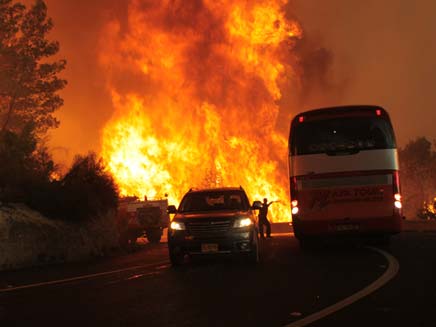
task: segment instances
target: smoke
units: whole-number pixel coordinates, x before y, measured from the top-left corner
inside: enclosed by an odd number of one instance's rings
[[[59,128],[51,132],[51,146],[56,161],[67,166],[77,153],[86,153],[91,150],[98,151],[100,147],[100,131],[113,114],[112,103],[103,78],[104,73],[98,63],[98,57],[100,34],[107,21],[115,18],[120,22],[121,26],[125,26],[127,17],[127,3],[123,0],[95,0],[91,1],[81,0],[74,1],[62,0],[46,0],[48,8],[48,15],[54,20],[54,27],[49,37],[60,42],[61,47],[59,57],[67,59],[67,66],[63,77],[68,80],[68,85],[61,93],[66,103],[56,114],[61,123]]]
[[[110,84],[120,94],[155,94],[164,89],[174,98],[178,98],[180,93],[186,94],[200,102],[205,102],[217,108],[222,119],[243,122],[247,120],[247,111],[260,122],[258,130],[270,134],[276,120],[275,113],[280,108],[270,105],[280,100],[284,92],[295,97],[299,90],[294,87],[298,82],[298,72],[294,71],[297,61],[293,52],[294,45],[292,39],[288,39],[287,43],[279,46],[266,43],[262,53],[245,39],[230,40],[226,30],[229,11],[224,5],[212,12],[213,6],[202,1],[169,1],[164,4],[153,1],[130,1],[129,32],[125,35],[118,32],[117,20],[107,28],[101,47],[108,49],[103,51],[102,62],[105,67],[110,67]],[[162,69],[157,73],[163,57],[180,71],[173,71]],[[263,63],[241,60],[241,56],[249,57],[254,56],[254,61],[261,59]],[[138,60],[143,65],[143,69],[150,69],[149,74],[137,68]],[[265,71],[261,73],[256,70],[260,64],[264,64]],[[178,80],[167,78],[166,73],[180,77]],[[144,43],[144,48],[135,43],[132,39]],[[173,90],[166,89],[170,79]],[[250,5],[245,4],[244,11],[250,11]],[[279,64],[283,72],[274,72]],[[280,74],[284,77],[280,82],[276,74]],[[178,58],[173,58],[167,52],[176,54]],[[142,31],[138,26],[146,26]],[[112,37],[118,33],[118,38]],[[163,45],[159,43],[172,43]]]
[[[321,47],[326,47],[331,55],[332,60],[327,72],[328,80],[327,87],[320,87],[318,91],[313,91],[308,95],[316,105],[351,104],[377,104],[386,108],[390,113],[400,146],[420,135],[425,135],[431,139],[436,138],[433,120],[435,116],[436,98],[432,89],[436,82],[436,66],[434,60],[436,53],[436,44],[433,40],[436,27],[436,22],[433,17],[436,9],[436,2],[429,0],[424,0],[412,3],[404,0],[393,0],[379,1],[375,0],[361,1],[335,0],[328,1],[304,0],[294,0],[292,4],[292,12],[302,22],[306,35],[318,38]]]
[[[281,84],[282,96],[277,102],[280,108],[276,127],[284,134],[289,127],[289,117],[296,113],[314,107],[358,103],[368,103],[379,104],[387,108],[391,114],[400,144],[418,135],[426,135],[431,139],[436,138],[433,120],[436,101],[432,89],[435,84],[436,66],[432,64],[436,53],[436,46],[433,40],[436,22],[432,17],[436,4],[429,0],[421,1],[411,6],[410,2],[393,0],[359,2],[343,0],[333,0],[328,2],[311,0],[293,0],[287,4],[288,19],[297,18],[304,28],[304,37],[296,45],[293,55],[288,58],[290,62],[295,61],[300,72],[301,83],[290,86]],[[120,35],[128,31],[128,1],[122,0],[71,1],[65,0],[47,0],[49,12],[55,24],[51,37],[61,42],[61,57],[68,59],[68,64],[65,76],[70,83],[62,93],[66,105],[57,113],[62,126],[52,133],[52,147],[67,147],[69,151],[58,151],[57,158],[68,161],[77,153],[100,149],[100,132],[113,114],[113,106],[104,77],[109,69],[118,69],[100,66],[98,53],[101,40],[101,34],[108,21],[118,20]],[[205,12],[201,1],[183,1],[187,6],[180,5],[167,16],[167,29],[175,28],[172,16],[177,15],[185,18],[176,20],[176,24],[182,24],[186,29],[196,23],[196,28],[210,27],[210,40],[222,38],[221,31],[213,26],[222,24]],[[204,76],[210,74],[207,59],[203,65],[189,67],[199,97],[211,100],[211,89],[204,82]],[[118,87],[125,86],[126,91],[141,85],[148,85],[137,72],[112,74]],[[227,101],[227,94],[235,91],[230,78],[228,83],[222,83],[221,96],[214,101]],[[204,43],[192,50],[196,58],[208,58],[200,53],[207,53],[212,42]],[[142,9],[147,10],[159,1],[149,1],[142,4]],[[215,65],[221,64],[218,55],[213,58]],[[203,27],[194,18],[202,17]],[[222,75],[212,77],[218,79],[227,77]]]
[[[150,77],[127,65],[101,65],[102,59],[101,48],[107,47],[107,40],[102,36],[108,27],[108,22],[116,22],[120,40],[129,33],[128,7],[133,1],[117,0],[76,1],[58,0],[47,0],[50,15],[56,24],[51,36],[61,42],[61,57],[66,58],[68,62],[65,78],[70,82],[63,94],[65,105],[58,114],[61,124],[60,128],[52,133],[52,147],[64,149],[55,152],[56,158],[67,162],[77,153],[93,149],[98,151],[101,137],[100,132],[115,111],[108,88],[108,81],[121,94],[135,93],[140,94],[149,94],[159,87]],[[220,52],[219,45],[225,43],[223,15],[212,14],[202,0],[195,1],[171,1],[171,7],[163,13],[158,11],[160,2],[152,1],[144,1],[136,2],[135,10],[148,14],[147,19],[158,25],[160,30],[176,35],[197,33],[200,37],[187,48],[184,57],[186,61],[184,74],[190,77],[185,87],[194,90],[193,96],[221,108],[235,108],[250,105],[251,120],[271,122],[268,111],[262,110],[264,102],[271,102],[271,93],[263,87],[264,82],[254,76],[246,80],[254,93],[240,92],[241,84],[235,77],[243,74],[244,68],[237,64],[231,64]],[[289,66],[301,70],[287,72],[295,79],[291,82],[281,80],[278,86],[282,91],[281,98],[272,100],[278,104],[276,122],[282,132],[286,133],[290,116],[298,111],[303,105],[312,104],[313,94],[328,84],[328,68],[333,57],[327,50],[324,54],[318,44],[311,43],[305,39],[301,41],[288,41],[287,48],[280,49],[282,57],[289,62]],[[221,116],[241,121],[246,121],[245,113],[241,115],[233,111],[223,112]],[[265,134],[278,126],[271,126],[267,128],[259,127]],[[189,58],[196,58],[195,66]],[[296,46],[293,52],[288,52]]]

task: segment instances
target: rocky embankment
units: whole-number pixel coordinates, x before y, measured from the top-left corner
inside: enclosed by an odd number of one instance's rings
[[[2,204],[0,208],[0,270],[9,270],[40,265],[67,262],[73,262],[106,255],[118,247],[118,234],[113,216],[114,212],[104,217],[99,217],[88,222],[79,224],[53,220],[49,219],[21,204],[6,205]]]
[[[0,271],[17,269],[49,264],[80,261],[107,255],[119,247],[119,236],[113,213],[92,220],[86,223],[78,224],[49,219],[21,204],[5,205],[0,204]],[[403,232],[436,232],[436,221],[428,221],[413,219],[403,220]],[[273,225],[273,232],[281,233],[292,232],[292,227],[287,223]]]

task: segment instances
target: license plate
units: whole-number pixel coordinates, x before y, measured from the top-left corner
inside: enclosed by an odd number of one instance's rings
[[[337,231],[355,231],[359,230],[359,225],[355,224],[342,224],[338,225],[335,225],[336,232]]]
[[[218,244],[208,243],[205,243],[201,244],[201,251],[204,253],[209,253],[218,252]]]

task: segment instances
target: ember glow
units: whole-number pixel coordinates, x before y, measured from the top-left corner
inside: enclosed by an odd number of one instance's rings
[[[279,108],[277,101],[281,99],[283,85],[298,84],[298,76],[292,65],[294,61],[292,49],[302,32],[297,22],[287,19],[283,9],[287,1],[279,0],[236,1],[232,0],[194,0],[190,1],[172,0],[161,1],[147,0],[130,0],[127,27],[116,21],[109,22],[104,31],[101,44],[100,62],[107,73],[107,79],[116,113],[102,132],[102,155],[114,175],[123,195],[160,197],[168,192],[170,203],[176,203],[190,187],[243,186],[253,201],[265,198],[282,201],[270,207],[270,218],[274,221],[290,221],[290,211],[286,162],[287,152],[287,136],[276,131]]]

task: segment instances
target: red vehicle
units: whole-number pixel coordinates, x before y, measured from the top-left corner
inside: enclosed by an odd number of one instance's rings
[[[291,124],[289,142],[289,167],[291,204],[294,232],[302,246],[315,239],[327,236],[373,236],[385,241],[389,241],[389,236],[401,231],[402,207],[399,178],[398,158],[394,133],[388,113],[383,108],[376,106],[347,106],[320,109],[304,112],[295,116]]]

